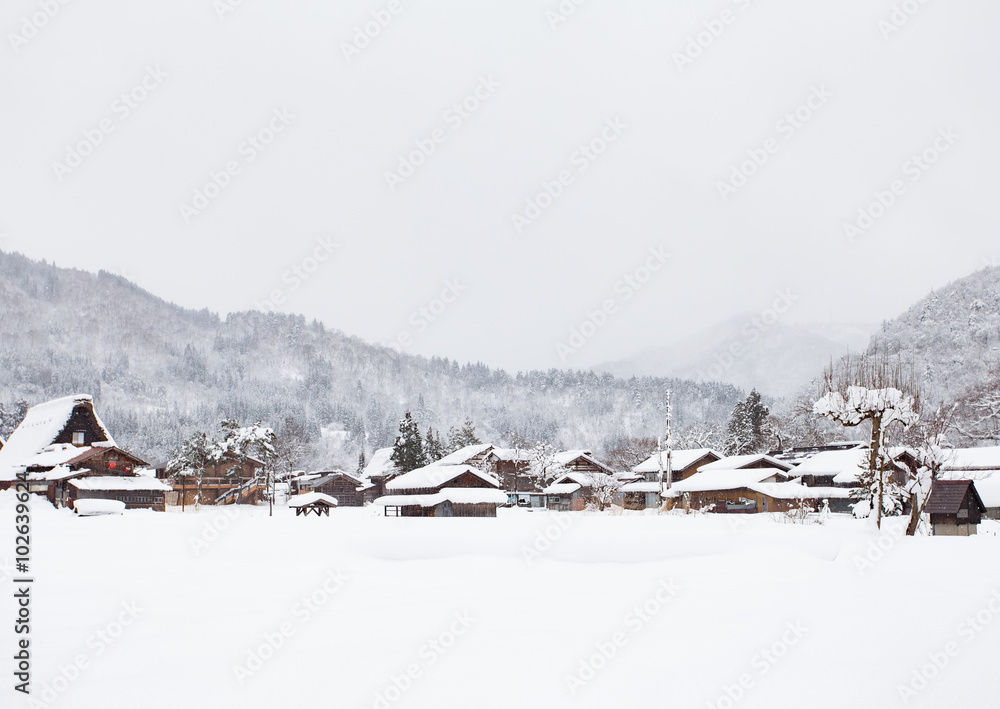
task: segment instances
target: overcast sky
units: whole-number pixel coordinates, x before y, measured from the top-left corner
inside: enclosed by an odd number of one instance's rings
[[[413,352],[517,368],[590,365],[678,339],[732,315],[764,311],[782,293],[792,295],[787,322],[874,323],[899,313],[928,291],[1000,257],[998,240],[1000,7],[994,0],[906,1],[909,16],[888,0],[671,2],[662,0],[527,1],[403,0],[363,3],[200,0],[53,2],[6,0],[0,54],[0,248],[74,267],[115,271],[178,305],[227,312],[259,306],[304,314],[348,333]],[[597,322],[571,341],[569,334],[598,309]]]

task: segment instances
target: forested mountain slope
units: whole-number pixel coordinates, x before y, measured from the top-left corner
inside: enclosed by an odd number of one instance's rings
[[[211,312],[186,310],[156,297],[116,275],[61,268],[0,251],[0,404],[9,412],[21,399],[31,404],[68,393],[89,393],[119,442],[152,461],[163,458],[182,438],[199,429],[213,434],[223,416],[246,422],[260,419],[277,428],[290,418],[303,425],[313,443],[312,466],[352,465],[361,451],[391,444],[403,411],[410,408],[421,426],[444,430],[471,417],[484,440],[499,441],[506,431],[516,431],[530,440],[547,439],[558,445],[600,449],[622,436],[654,435],[662,429],[664,391],[673,389],[675,420],[680,427],[700,422],[723,423],[743,393],[730,385],[646,377],[626,380],[587,372],[553,370],[511,374],[482,365],[408,355],[362,341],[300,316],[243,312],[221,319]]]

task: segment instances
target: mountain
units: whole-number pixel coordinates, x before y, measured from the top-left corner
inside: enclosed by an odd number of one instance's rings
[[[306,465],[354,467],[360,451],[392,444],[403,412],[410,409],[421,426],[445,431],[471,417],[482,439],[499,442],[508,430],[532,440],[547,439],[558,445],[601,450],[622,436],[653,436],[662,429],[664,392],[671,388],[678,428],[702,422],[722,424],[743,393],[731,385],[649,377],[622,379],[594,372],[553,370],[511,374],[479,364],[460,364],[445,358],[424,358],[373,345],[299,316],[251,311],[231,314],[224,319],[210,312],[184,309],[160,299],[117,275],[61,268],[16,254],[0,252],[0,405],[5,411],[70,393],[89,393],[118,442],[150,461],[159,460],[196,429],[215,434],[221,418],[234,417],[245,423],[260,419],[277,428],[289,419],[305,429],[314,446]]]
[[[932,292],[900,316],[883,324],[873,338],[873,345],[886,348],[911,363],[923,390],[924,397],[934,403],[951,402],[961,399],[967,392],[987,381],[1000,365],[1000,266],[990,266]]]
[[[732,384],[746,390],[753,388],[770,395],[780,397],[790,396],[815,379],[824,366],[833,358],[838,358],[848,351],[863,348],[875,328],[862,325],[800,325],[781,322],[765,323],[760,314],[752,315],[747,314],[734,317],[718,325],[691,336],[678,339],[676,343],[648,350],[626,359],[601,365],[595,369],[619,376],[667,376],[693,379],[697,381],[720,381]]]

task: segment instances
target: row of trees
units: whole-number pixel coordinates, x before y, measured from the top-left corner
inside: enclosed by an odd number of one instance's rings
[[[479,445],[483,442],[477,436],[474,423],[468,418],[461,428],[451,427],[447,435],[447,444],[443,443],[439,433],[428,427],[426,434],[422,436],[417,422],[410,411],[406,411],[399,425],[399,433],[395,440],[391,460],[399,471],[408,472],[439,460],[453,452],[470,445]],[[363,466],[364,459],[362,455],[359,471]]]

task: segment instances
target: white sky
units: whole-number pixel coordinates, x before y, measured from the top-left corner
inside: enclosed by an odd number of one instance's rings
[[[822,3],[783,0],[690,2],[588,0],[554,30],[545,16],[559,2],[399,0],[400,13],[348,63],[341,46],[386,3],[246,0],[221,20],[211,0],[70,2],[15,51],[11,38],[40,7],[36,0],[7,0],[0,23],[5,38],[0,49],[0,248],[74,267],[115,271],[179,305],[225,312],[248,309],[281,288],[284,309],[386,345],[409,333],[408,351],[516,368],[589,365],[668,343],[736,313],[762,311],[786,288],[796,294],[788,322],[877,322],[900,312],[928,291],[997,259],[1000,45],[996,41],[1000,5],[991,0],[927,2],[897,31],[884,38],[877,23],[891,16],[893,1],[856,0]],[[906,192],[853,244],[842,225],[898,178]],[[564,169],[575,176],[536,222],[518,234],[510,218]],[[177,209],[232,159],[241,170],[203,212],[186,223]],[[725,202],[716,183],[770,137],[779,149]],[[392,191],[383,175],[437,129],[447,136],[415,174]],[[555,346],[608,298],[616,302],[607,323],[564,361]],[[104,118],[113,129],[78,167],[58,180],[53,165]],[[671,56],[725,10],[731,22],[682,73]],[[663,247],[672,257],[633,298],[615,283],[642,266],[651,247]],[[295,117],[253,160],[239,146],[282,108]],[[321,236],[340,244],[299,289],[282,280],[287,269],[305,264]],[[582,174],[574,152],[615,117],[625,126]],[[959,136],[917,182],[904,170],[948,126]],[[475,90],[483,76],[500,85],[459,126],[444,113]],[[776,123],[807,100],[815,87],[831,95],[793,135]],[[117,97],[139,85],[151,65],[166,73],[125,119]],[[460,293],[427,328],[408,321],[457,279]]]

